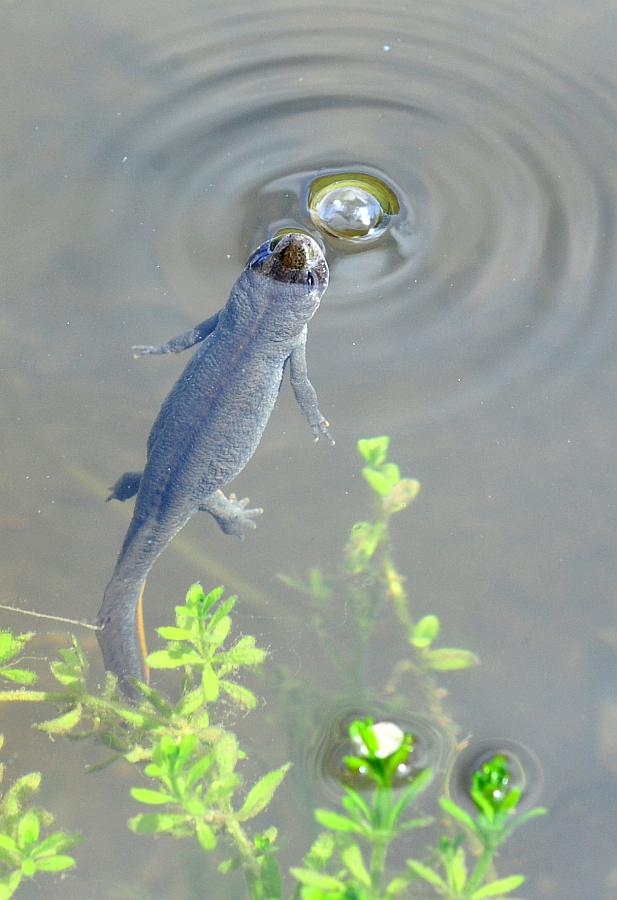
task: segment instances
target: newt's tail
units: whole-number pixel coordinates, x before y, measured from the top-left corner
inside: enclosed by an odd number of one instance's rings
[[[106,588],[102,604],[97,617],[98,630],[97,637],[103,656],[105,669],[112,672],[118,677],[120,686],[124,694],[132,699],[139,699],[141,695],[134,685],[131,679],[136,679],[147,682],[149,678],[149,671],[145,661],[147,652],[143,619],[142,600],[146,578],[136,582],[120,578],[115,574]]]

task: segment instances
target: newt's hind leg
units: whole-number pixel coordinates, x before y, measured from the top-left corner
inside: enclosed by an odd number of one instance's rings
[[[228,499],[221,490],[217,490],[208,496],[204,502],[198,506],[199,510],[209,512],[216,520],[223,533],[234,535],[243,541],[248,530],[256,528],[256,523],[252,520],[263,513],[263,509],[259,508],[248,509],[249,498],[238,500],[234,494],[230,494]]]
[[[138,491],[141,479],[143,473],[130,471],[123,474],[110,489],[111,492],[106,499],[107,502],[113,499],[125,501],[136,495]]]

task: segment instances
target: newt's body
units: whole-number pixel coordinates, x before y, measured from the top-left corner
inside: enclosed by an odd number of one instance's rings
[[[297,400],[316,436],[328,435],[327,423],[318,408],[316,394],[307,377],[305,351],[307,327],[328,284],[328,267],[318,244],[305,234],[291,233],[276,241],[267,242],[255,251],[234,286],[226,305],[210,319],[161,347],[136,347],[140,355],[178,352],[203,341],[162,406],[149,436],[144,473],[128,472],[118,480],[109,498],[125,500],[137,493],[134,513],[118,560],[98,614],[98,636],[106,668],[116,674],[125,693],[135,695],[130,678],[147,678],[141,614],[141,597],[146,577],[160,553],[197,510],[210,511],[223,531],[242,538],[262,510],[246,508],[249,501],[226,497],[221,490],[242,470],[256,450],[276,400],[286,364]]]

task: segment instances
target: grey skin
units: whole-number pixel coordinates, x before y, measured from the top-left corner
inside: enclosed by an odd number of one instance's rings
[[[248,509],[248,500],[225,496],[221,490],[241,472],[255,452],[276,401],[286,366],[297,401],[317,440],[322,433],[333,444],[326,420],[319,410],[315,391],[308,378],[305,352],[307,324],[316,311],[329,282],[328,266],[319,245],[306,234],[290,233],[279,239],[263,243],[252,255],[233,287],[226,305],[211,318],[159,347],[141,346],[133,348],[137,355],[172,354],[201,344],[163,404],[148,438],[146,463],[143,473],[127,472],[116,482],[108,499],[126,500],[137,494],[134,512],[112,578],[107,586],[97,619],[99,640],[106,669],[116,674],[123,692],[130,697],[140,696],[131,679],[147,680],[141,617],[141,598],[147,574],[162,551],[198,509],[209,512],[224,532],[243,539],[262,509]]]

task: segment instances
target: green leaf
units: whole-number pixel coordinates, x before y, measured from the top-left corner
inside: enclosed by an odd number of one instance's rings
[[[37,675],[32,671],[20,668],[2,668],[0,671],[0,675],[7,680],[20,684],[34,684],[37,680]]]
[[[359,822],[369,821],[371,816],[370,808],[362,796],[354,789],[348,786],[344,786],[346,796],[343,797],[341,801],[346,810],[351,813],[354,819]]]
[[[414,801],[416,797],[426,789],[430,783],[433,777],[433,769],[427,768],[418,773],[410,784],[401,791],[398,795],[397,801],[392,807],[389,819],[389,824],[392,827],[398,824],[399,819],[410,804]]]
[[[10,817],[20,813],[23,802],[38,790],[41,782],[41,773],[37,772],[33,772],[23,776],[16,780],[11,787],[6,793],[2,801],[2,810],[4,814]]]
[[[6,834],[0,833],[0,854],[9,861],[13,862],[19,859],[20,854],[18,846],[15,840]]]
[[[429,646],[439,634],[440,626],[440,622],[437,616],[433,615],[426,615],[418,621],[413,629],[409,639],[410,644],[418,648],[424,648]]]
[[[48,855],[53,855],[71,848],[81,843],[82,839],[82,835],[78,832],[56,832],[49,835],[42,841],[37,846],[32,852],[32,857],[38,860]]]
[[[186,594],[185,601],[187,606],[192,607],[199,605],[205,599],[205,595],[202,586],[199,582],[197,582],[190,586]],[[220,592],[222,593],[224,589],[219,588]]]
[[[140,692],[150,703],[156,711],[167,717],[173,715],[173,707],[162,694],[143,682],[136,680],[135,685]]]
[[[334,831],[359,833],[363,834],[365,831],[364,827],[349,818],[325,809],[316,809],[314,813],[316,819],[321,825]]]
[[[260,870],[261,879],[267,900],[279,900],[282,896],[281,881],[280,870],[274,852],[270,851],[261,859]]]
[[[147,834],[173,831],[179,826],[189,821],[189,817],[182,814],[162,814],[149,813],[145,814],[139,814],[129,819],[128,824],[129,828],[135,833],[142,834]]]
[[[472,900],[481,900],[488,897],[497,897],[509,893],[517,888],[524,883],[525,879],[524,875],[513,875],[492,882],[479,889],[472,894]]]
[[[447,890],[446,882],[430,867],[418,861],[412,860],[407,860],[407,864],[412,871],[421,878],[440,890],[443,891]]]
[[[359,574],[365,570],[368,563],[387,534],[384,523],[379,521],[375,523],[362,521],[355,523],[352,527],[349,539],[344,549],[347,569],[352,574]]]
[[[213,762],[213,757],[209,754],[201,757],[192,765],[186,775],[186,781],[188,786],[191,787],[204,776],[211,766]]]
[[[546,815],[548,811],[546,808],[541,807],[537,807],[517,815],[516,815],[508,826],[504,829],[503,839],[507,838],[515,830],[528,821],[539,816]]]
[[[262,663],[265,659],[268,652],[260,648],[255,647],[255,638],[252,636],[246,636],[242,638],[224,654],[225,665],[240,666],[253,666]]]
[[[211,827],[201,820],[197,820],[195,824],[197,836],[200,844],[204,850],[209,851],[215,849],[217,842],[216,836],[214,831]]]
[[[220,686],[218,677],[214,671],[210,663],[206,663],[203,667],[202,674],[202,687],[204,700],[207,702],[213,702],[218,699]]]
[[[65,734],[69,732],[78,725],[81,720],[83,711],[81,705],[77,704],[75,707],[59,717],[36,724],[37,729],[50,734]]]
[[[214,629],[218,622],[227,615],[234,607],[237,601],[237,596],[232,595],[219,605],[217,609],[213,613],[208,627],[208,631]]]
[[[268,773],[258,780],[250,790],[241,808],[237,814],[237,818],[241,821],[253,818],[268,806],[276,790],[282,781],[290,767],[290,763],[286,763],[279,768]]]
[[[227,695],[239,705],[247,709],[254,709],[257,704],[257,698],[254,693],[245,687],[236,683],[225,680],[220,680],[219,685]]]
[[[200,664],[203,658],[193,649],[189,647],[178,647],[168,650],[163,650],[155,651],[147,656],[146,661],[150,668],[159,669],[171,669],[194,664]]]
[[[192,631],[185,629],[172,626],[164,626],[156,629],[157,633],[166,640],[174,641],[191,640],[194,636]]]
[[[21,865],[21,869],[24,875],[28,877],[33,877],[36,871],[36,866],[35,861],[28,857],[22,860]]]
[[[183,768],[186,762],[191,758],[195,751],[198,743],[197,737],[193,732],[182,736],[178,745],[177,768],[179,769]]]
[[[31,809],[22,816],[18,823],[17,830],[17,838],[19,847],[23,849],[37,842],[40,834],[40,823],[38,815]]]
[[[360,454],[366,462],[372,465],[380,465],[384,463],[387,457],[390,439],[389,436],[377,436],[379,437],[358,440],[357,447]]]
[[[388,897],[397,896],[407,890],[409,883],[408,879],[399,876],[392,879],[386,887],[386,894]]]
[[[139,802],[152,805],[157,805],[173,802],[175,798],[168,794],[161,792],[145,788],[131,788],[130,792],[132,797]]]
[[[335,843],[333,835],[328,832],[321,832],[311,847],[305,858],[306,863],[311,867],[320,868],[326,865],[333,853],[335,848]]]
[[[4,878],[0,879],[0,900],[8,900],[8,898],[12,897],[22,881],[22,872],[19,870],[12,873]]]
[[[456,820],[470,830],[475,832],[476,828],[475,822],[471,815],[457,804],[449,798],[444,796],[439,799],[439,803],[442,809],[452,816]]]
[[[212,751],[220,773],[223,776],[231,774],[234,770],[239,758],[239,751],[237,739],[233,733],[229,732],[225,732],[221,738],[215,744]]]
[[[338,879],[331,876],[308,869],[300,868],[290,868],[291,875],[303,884],[325,890],[342,890],[345,886],[343,882]]]
[[[364,862],[360,848],[355,844],[349,844],[341,853],[341,858],[346,867],[356,880],[366,887],[371,887],[371,879]]]
[[[416,828],[427,827],[434,823],[434,817],[430,816],[421,817],[405,820],[397,824],[397,829],[402,832]]]
[[[445,865],[453,888],[458,893],[462,892],[467,880],[467,868],[466,864],[465,853],[462,847],[457,847],[453,854],[449,858]]]
[[[390,463],[386,463],[378,469],[367,466],[362,469],[363,477],[374,491],[383,497],[387,497],[400,479],[400,470],[397,465]]]
[[[419,481],[415,479],[402,478],[398,483],[394,485],[390,492],[383,502],[383,510],[388,515],[400,512],[407,508],[417,497],[421,489],[421,485]]]
[[[440,648],[426,651],[424,658],[431,669],[438,670],[449,670],[462,669],[476,666],[481,663],[477,655],[468,650],[457,648]]]
[[[222,645],[225,641],[231,629],[232,622],[230,616],[223,616],[214,626],[208,629],[208,640],[218,646]]]
[[[65,870],[75,866],[76,862],[73,857],[66,855],[57,855],[49,858],[37,860],[36,863],[36,869],[40,871],[52,872],[56,872]]]
[[[19,635],[13,635],[9,630],[0,630],[0,662],[5,662],[18,654],[33,636],[33,633],[23,633]]]
[[[54,660],[50,665],[50,669],[56,680],[65,686],[70,687],[75,687],[79,686],[81,680],[79,672],[75,670],[74,666],[68,665],[64,662]]]
[[[199,710],[203,707],[203,692],[201,688],[197,688],[184,695],[177,707],[177,711],[179,715],[189,717]]]

